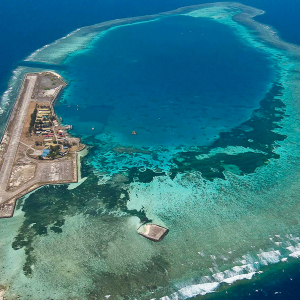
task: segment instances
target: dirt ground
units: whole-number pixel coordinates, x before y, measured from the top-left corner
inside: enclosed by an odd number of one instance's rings
[[[21,186],[35,177],[36,165],[37,164],[22,164],[20,165],[14,165],[11,175],[9,184],[8,186],[8,190],[12,190]]]

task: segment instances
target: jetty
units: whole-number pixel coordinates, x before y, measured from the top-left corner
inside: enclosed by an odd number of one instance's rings
[[[60,92],[66,85],[61,76],[54,72],[30,73],[26,74],[3,135],[1,140],[0,149],[0,218],[12,217],[17,199],[31,191],[43,185],[77,182],[78,178],[77,153],[85,147],[80,143],[80,139],[69,136],[67,129],[71,129],[71,126],[65,127],[60,125],[53,108],[53,103]]]

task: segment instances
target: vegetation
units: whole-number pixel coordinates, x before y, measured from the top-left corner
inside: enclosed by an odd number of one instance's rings
[[[71,146],[69,142],[68,141],[64,141],[63,144],[64,148],[65,147],[71,148]]]
[[[49,152],[48,156],[53,159],[60,154],[60,146],[58,145],[54,146],[50,146],[50,154]]]
[[[31,131],[34,130],[34,127],[36,119],[37,112],[37,108],[36,107],[31,115],[31,119],[29,129],[29,133],[33,132]]]

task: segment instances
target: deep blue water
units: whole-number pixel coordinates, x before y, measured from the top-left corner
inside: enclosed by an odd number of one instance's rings
[[[138,1],[132,0],[97,0],[88,2],[81,0],[56,0],[48,1],[44,0],[38,1],[31,0],[25,1],[12,0],[14,1],[0,1],[0,22],[1,38],[0,57],[2,58],[0,64],[0,93],[6,89],[7,83],[12,71],[18,63],[22,59],[37,49],[65,35],[76,28],[101,22],[107,20],[156,13],[194,4],[206,3],[208,1],[202,0],[175,0],[171,1],[163,0],[142,0]],[[261,21],[272,25],[278,29],[282,37],[289,41],[300,44],[300,37],[296,28],[300,27],[300,20],[298,14],[300,7],[300,2],[296,0],[284,1],[286,0],[241,0],[242,3],[260,8],[266,10],[267,14],[258,18]]]
[[[241,43],[230,28],[210,20],[180,16],[119,28],[110,31],[98,41],[93,50],[77,56],[67,62],[68,70],[64,75],[70,82],[65,103],[57,106],[57,111],[66,123],[71,123],[76,134],[96,134],[107,133],[112,134],[112,138],[124,145],[147,146],[164,145],[206,145],[222,131],[227,131],[248,119],[253,109],[257,107],[268,89],[268,84],[272,79],[271,63],[263,53]],[[136,137],[131,134],[132,130],[138,131]]]
[[[294,262],[283,267],[282,266],[276,271],[268,273],[267,278],[261,280],[259,279],[249,284],[245,282],[237,286],[235,286],[219,295],[216,294],[210,297],[210,299],[215,300],[221,299],[224,300],[241,300],[239,299],[248,300],[298,300],[300,297],[300,281],[299,262]],[[203,299],[203,297],[197,297],[194,299]]]
[[[127,0],[101,1],[94,1],[87,4],[86,1],[55,0],[51,1],[17,1],[0,1],[0,18],[1,40],[0,54],[2,58],[0,64],[0,91],[4,92],[12,70],[17,66],[19,61],[41,46],[45,45],[79,27],[117,18],[147,14],[165,11],[182,6],[203,3],[207,1],[185,1],[181,0],[171,1],[164,0],[140,1]],[[300,44],[300,37],[298,29],[300,25],[299,13],[300,7],[300,2],[296,0],[287,1],[283,0],[244,0],[243,3],[267,10],[267,15],[257,18],[262,22],[272,25],[278,29],[282,37],[288,41]],[[278,273],[268,281],[261,282],[254,285],[246,285],[246,289],[240,288],[227,299],[299,299],[300,293],[299,289],[300,275],[297,267],[282,274]],[[258,293],[254,293],[254,289],[263,289]],[[281,290],[281,294],[274,293]],[[226,299],[223,294],[222,299]]]

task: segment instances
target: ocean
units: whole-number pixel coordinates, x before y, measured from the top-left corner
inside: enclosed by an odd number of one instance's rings
[[[19,200],[14,218],[0,221],[1,244],[0,285],[6,287],[6,299],[15,299],[19,294],[24,299],[190,299],[298,299],[300,274],[298,270],[299,242],[298,192],[299,172],[298,104],[297,76],[299,68],[298,48],[289,43],[300,44],[300,39],[295,29],[299,24],[296,2],[247,1],[247,5],[266,10],[266,14],[256,17],[257,21],[273,26],[286,43],[269,38],[275,35],[271,28],[248,24],[246,19],[231,19],[240,8],[221,4],[184,10],[176,13],[136,19],[101,29],[101,25],[88,26],[110,20],[160,13],[188,5],[201,4],[195,1],[175,1],[170,4],[165,1],[143,1],[138,4],[128,1],[95,2],[87,5],[80,1],[76,5],[67,1],[29,2],[16,6],[12,3],[0,4],[0,25],[3,29],[1,55],[6,58],[1,63],[0,86],[4,94],[1,105],[0,126],[3,130],[23,75],[27,72],[53,69],[64,77],[68,84],[54,107],[65,124],[73,124],[72,134],[79,136],[90,147],[87,155],[82,158],[82,177],[79,185],[45,186]],[[136,228],[144,221],[156,223],[169,228],[170,232],[161,243],[155,244],[137,235]]]
[[[136,1],[129,0],[123,1],[116,0],[112,1],[94,1],[88,5],[79,0],[73,1],[71,6],[69,0],[60,1],[56,0],[50,2],[42,1],[37,2],[32,0],[18,3],[12,2],[4,2],[0,3],[0,28],[2,28],[0,55],[6,58],[0,62],[0,90],[2,95],[7,89],[9,80],[13,72],[22,61],[26,57],[36,50],[56,40],[81,27],[115,19],[135,16],[139,16],[167,11],[178,8],[183,6],[207,3],[206,1],[195,0],[189,1],[175,0],[177,1],[153,1],[143,0],[136,4]],[[294,29],[299,27],[298,9],[299,5],[298,0],[293,0],[286,2],[282,0],[273,1],[269,0],[262,1],[258,0],[241,1],[241,3],[265,10],[266,14],[262,16],[258,16],[257,20],[275,27],[283,38],[288,41],[294,43],[300,43],[300,38]],[[7,113],[0,116],[0,132],[3,132],[3,125],[8,119]],[[11,101],[5,98],[2,102],[10,102],[10,105],[4,104],[7,108],[6,111],[11,110]]]

